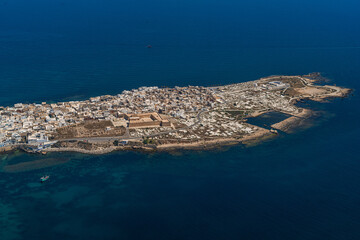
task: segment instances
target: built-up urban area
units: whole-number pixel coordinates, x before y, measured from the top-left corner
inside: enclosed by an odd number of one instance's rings
[[[93,97],[88,100],[52,103],[47,102],[28,104],[19,103],[12,106],[0,107],[0,147],[15,146],[33,146],[36,150],[49,148],[59,141],[109,142],[110,146],[114,140],[125,144],[129,141],[136,141],[140,144],[150,143],[157,145],[173,143],[189,143],[204,140],[244,139],[265,129],[247,123],[247,118],[257,116],[265,112],[276,111],[285,113],[294,116],[301,114],[304,110],[295,106],[297,100],[307,98],[317,99],[332,96],[342,96],[347,93],[343,88],[313,85],[314,81],[310,76],[275,76],[243,83],[212,87],[193,86],[169,88],[149,87],[141,87],[113,96],[108,95]]]

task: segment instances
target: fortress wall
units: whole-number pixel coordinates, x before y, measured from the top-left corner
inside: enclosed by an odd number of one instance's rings
[[[167,120],[163,120],[162,122],[161,120],[161,126],[167,127],[171,127],[171,122]]]
[[[160,127],[161,123],[161,121],[154,121],[150,122],[130,122],[129,125],[130,128],[143,127]]]

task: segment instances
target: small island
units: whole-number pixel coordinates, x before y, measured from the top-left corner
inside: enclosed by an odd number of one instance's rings
[[[336,86],[324,85],[316,85],[322,78],[318,72],[306,75],[300,76],[272,76],[252,81],[221,86],[204,87],[198,86],[176,87],[172,88],[146,87],[125,91],[115,96],[107,95],[94,97],[84,101],[75,101],[51,103],[46,102],[29,104],[18,103],[13,106],[0,107],[0,152],[7,152],[19,149],[31,153],[40,153],[45,154],[52,151],[72,151],[95,154],[102,154],[117,150],[164,150],[180,148],[206,148],[228,144],[259,142],[263,139],[275,135],[280,131],[286,132],[298,125],[313,114],[311,110],[296,106],[297,102],[307,99],[318,101],[333,97],[345,97],[350,93],[350,89]],[[276,112],[287,114],[287,118],[270,126],[270,128],[265,128],[248,123],[247,119],[271,112]]]

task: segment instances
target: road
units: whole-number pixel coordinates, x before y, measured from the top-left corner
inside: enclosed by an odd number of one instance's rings
[[[63,141],[82,141],[101,142],[105,142],[119,140],[119,141],[124,140],[140,140],[143,138],[141,137],[134,137],[130,136],[129,129],[130,128],[126,127],[126,131],[124,135],[119,136],[99,137],[90,137],[78,138],[60,139]],[[202,110],[196,115],[197,120],[195,123],[189,126],[177,129],[175,129],[167,131],[154,134],[147,135],[146,137],[153,137],[165,134],[167,134],[181,130],[185,130],[190,128],[200,123],[201,123],[201,115],[206,112],[208,112],[208,110]]]

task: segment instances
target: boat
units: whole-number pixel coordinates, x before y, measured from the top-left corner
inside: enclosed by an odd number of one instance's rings
[[[40,179],[41,182],[44,182],[48,180],[50,176],[48,175],[44,176],[43,175]]]

